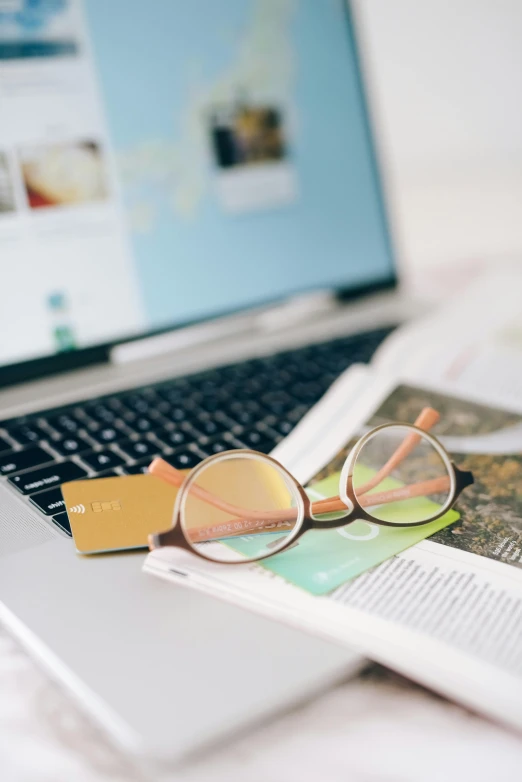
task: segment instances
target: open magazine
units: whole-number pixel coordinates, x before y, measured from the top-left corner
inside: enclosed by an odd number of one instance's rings
[[[473,472],[476,482],[462,494],[456,507],[432,528],[401,531],[364,523],[336,530],[311,532],[301,540],[308,544],[257,564],[237,567],[206,562],[176,549],[160,549],[149,554],[144,567],[148,572],[192,586],[340,642],[490,716],[522,730],[522,396],[508,404],[504,376],[498,375],[499,392],[493,392],[491,377],[487,394],[474,387],[473,398],[459,386],[459,374],[448,378],[442,371],[426,380],[428,362],[426,337],[417,343],[418,355],[415,361],[415,335],[408,326],[404,331],[404,350],[408,350],[408,365],[393,373],[388,365],[393,356],[402,356],[400,331],[378,354],[372,367],[355,366],[340,379],[273,454],[306,486],[314,499],[329,491],[328,481],[334,481],[353,441],[371,426],[390,421],[414,421],[421,409],[428,406],[440,411],[440,421],[433,430],[458,465]],[[490,350],[495,333],[507,333],[501,315],[474,349],[476,367],[481,346]],[[441,343],[435,339],[436,325],[433,318],[419,327],[435,348],[442,344],[450,313],[441,318]],[[473,330],[468,322],[459,347],[455,338],[449,345],[455,355],[468,354]],[[468,314],[471,319],[473,294],[484,319],[482,282],[468,298]],[[505,305],[503,316],[515,323],[518,310]],[[509,343],[508,356],[517,355],[516,340]],[[522,343],[517,364],[522,379]],[[506,360],[506,373],[514,372],[512,360]],[[488,359],[486,354],[479,357],[482,372]],[[493,350],[497,374],[501,363]]]

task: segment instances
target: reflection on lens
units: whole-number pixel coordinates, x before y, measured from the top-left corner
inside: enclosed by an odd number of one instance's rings
[[[353,481],[354,493],[360,505],[375,519],[400,524],[415,524],[436,518],[447,504],[452,492],[452,482],[450,464],[443,452],[439,452],[428,437],[405,425],[395,425],[381,429],[370,436],[359,452],[354,467]]]
[[[186,486],[180,501],[180,514],[182,527],[186,538],[191,545],[207,557],[219,562],[230,562],[262,558],[278,551],[297,530],[301,524],[303,516],[302,501],[295,483],[279,466],[259,455],[229,452],[202,465]]]

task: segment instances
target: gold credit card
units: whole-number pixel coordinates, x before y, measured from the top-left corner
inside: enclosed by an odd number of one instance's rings
[[[139,474],[69,482],[62,484],[61,488],[73,536],[78,552],[86,554],[125,550],[146,547],[149,534],[167,529],[171,526],[173,510],[177,489],[151,474]]]

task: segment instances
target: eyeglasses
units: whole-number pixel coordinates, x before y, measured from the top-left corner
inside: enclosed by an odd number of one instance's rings
[[[441,517],[453,506],[461,492],[474,481],[472,473],[458,469],[438,440],[427,431],[439,420],[439,414],[431,408],[424,408],[414,424],[390,423],[371,429],[358,440],[347,457],[340,473],[338,495],[312,502],[302,485],[275,459],[254,451],[240,449],[228,451],[209,457],[187,473],[176,469],[160,458],[154,460],[149,468],[150,472],[178,488],[171,529],[148,537],[150,549],[172,546],[191,551],[206,560],[230,564],[255,562],[281,552],[294,545],[308,531],[340,528],[358,520],[391,527],[403,528],[427,524]],[[249,540],[248,557],[242,552],[241,542]]]

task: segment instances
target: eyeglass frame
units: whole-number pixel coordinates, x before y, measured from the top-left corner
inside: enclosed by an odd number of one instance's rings
[[[357,441],[346,458],[339,479],[339,499],[349,512],[341,518],[319,521],[313,514],[313,503],[302,484],[282,465],[274,457],[249,449],[234,449],[209,456],[185,474],[167,464],[169,474],[178,473],[184,477],[179,485],[173,512],[173,523],[170,529],[149,536],[149,546],[151,550],[166,546],[170,546],[189,551],[206,560],[218,564],[247,564],[261,561],[284,551],[295,544],[305,533],[314,530],[328,530],[342,528],[356,521],[364,521],[381,526],[400,528],[420,527],[438,520],[453,507],[463,490],[475,482],[471,471],[462,470],[454,463],[446,450],[434,435],[415,424],[391,422],[373,428]],[[295,524],[295,529],[289,533],[281,547],[264,555],[237,560],[223,561],[206,555],[187,539],[181,515],[183,501],[198,474],[214,462],[242,455],[260,458],[273,464],[295,487],[300,501],[300,512]],[[353,485],[353,474],[358,455],[371,438],[383,430],[396,427],[407,428],[429,442],[437,452],[445,464],[450,480],[450,491],[445,503],[437,513],[427,519],[416,522],[392,522],[376,518],[365,511],[358,500]],[[164,460],[157,458],[152,463],[148,470],[173,484],[165,475]],[[338,498],[323,498],[322,503]],[[323,510],[324,515],[338,511]]]

